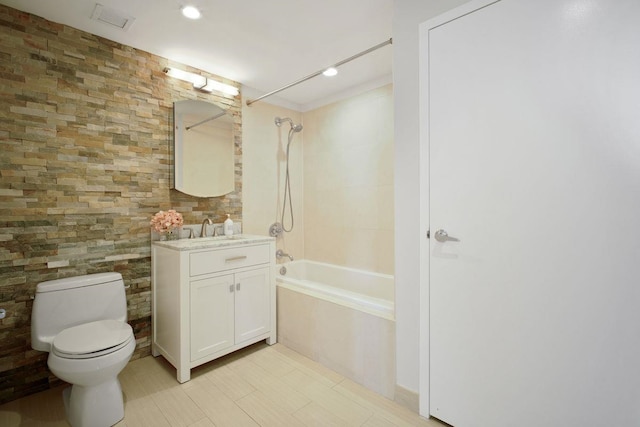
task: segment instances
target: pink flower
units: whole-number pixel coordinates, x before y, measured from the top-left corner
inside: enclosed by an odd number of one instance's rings
[[[164,211],[160,211],[154,215],[150,222],[151,227],[158,233],[166,233],[170,231],[174,228],[181,227],[184,223],[182,215],[178,212],[172,209],[166,212]]]

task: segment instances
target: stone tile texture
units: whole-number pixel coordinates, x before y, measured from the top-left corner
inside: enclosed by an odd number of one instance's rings
[[[0,322],[0,404],[46,388],[57,382],[46,367],[46,353],[32,351],[30,344],[30,321],[33,295],[38,282],[64,277],[110,271],[121,272],[129,288],[127,292],[129,319],[135,331],[137,346],[134,359],[150,354],[150,219],[155,212],[173,208],[185,215],[185,223],[200,223],[206,216],[221,223],[229,212],[235,220],[242,220],[241,192],[242,188],[241,98],[198,92],[188,83],[168,77],[162,72],[165,67],[174,66],[238,86],[235,82],[87,33],[0,5],[0,307],[7,309],[7,317]],[[228,109],[234,118],[236,191],[223,197],[195,198],[170,189],[172,130],[172,102],[185,99],[198,99],[216,103]]]

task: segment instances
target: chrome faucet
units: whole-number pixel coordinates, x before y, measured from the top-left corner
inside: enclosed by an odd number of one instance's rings
[[[210,218],[205,218],[203,221],[201,230],[200,237],[205,237],[207,236],[206,232],[206,228],[207,224],[209,225],[213,225],[213,223]],[[214,229],[214,236],[215,234],[215,227]]]
[[[280,259],[284,257],[288,257],[292,262],[294,259],[292,256],[286,253],[284,253],[282,249],[278,249],[276,252],[276,255],[277,259]]]

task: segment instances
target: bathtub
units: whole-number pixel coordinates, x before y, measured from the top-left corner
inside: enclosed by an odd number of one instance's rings
[[[317,262],[304,260],[299,260],[282,265],[285,269],[276,277],[278,286],[299,292],[387,319],[394,320],[394,278],[390,275],[375,273]]]
[[[277,296],[278,341],[283,344],[380,394],[392,399],[395,388],[395,332],[394,309],[394,276],[375,273],[307,260],[298,260],[277,266],[281,273],[276,276]]]

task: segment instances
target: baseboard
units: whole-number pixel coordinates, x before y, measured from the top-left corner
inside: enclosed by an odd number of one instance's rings
[[[395,389],[395,396],[394,400],[399,404],[407,408],[416,413],[419,413],[419,393],[409,390],[400,386],[396,384]]]

